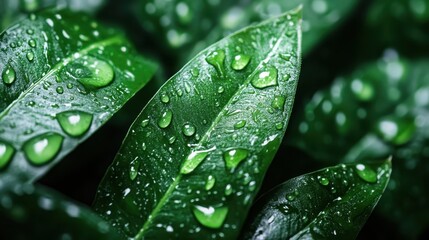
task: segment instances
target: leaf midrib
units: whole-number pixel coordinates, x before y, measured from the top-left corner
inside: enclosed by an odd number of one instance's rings
[[[120,35],[116,35],[109,38],[99,41],[95,42],[91,44],[79,51],[73,53],[67,57],[57,63],[48,73],[32,84],[20,94],[18,98],[17,98],[9,104],[7,108],[3,110],[0,114],[0,121],[5,117],[12,108],[30,92],[35,88],[42,82],[52,76],[56,72],[63,68],[69,63],[82,57],[87,55],[90,51],[99,47],[112,45],[116,43],[119,43],[123,41],[123,37]]]
[[[260,68],[264,64],[270,60],[276,51],[279,47],[284,38],[286,31],[287,25],[285,24],[280,32],[280,36],[270,51],[265,59],[261,61],[255,68],[253,72],[249,74],[247,78],[236,92],[236,93],[232,95],[227,103],[223,107],[208,129],[204,134],[200,140],[197,145],[201,146],[208,138],[211,134],[215,127],[219,122],[222,116],[224,116],[226,111],[227,106],[229,106],[235,96],[242,92],[244,89],[250,82],[252,78]],[[149,227],[153,220],[162,208],[176,187],[179,183],[181,179],[183,174],[179,173],[174,180],[161,199],[149,215],[148,219],[146,221],[143,225],[141,229],[133,239],[140,239],[144,234],[144,233]],[[239,32],[241,33],[248,30],[246,29]],[[258,26],[252,26],[247,29],[253,28]],[[235,34],[228,38],[232,38]],[[285,22],[289,22],[288,20]]]

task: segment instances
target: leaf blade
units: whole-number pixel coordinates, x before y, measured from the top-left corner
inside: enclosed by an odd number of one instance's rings
[[[131,128],[114,162],[109,169],[100,185],[94,204],[95,210],[115,224],[125,236],[140,238],[163,237],[167,238],[188,236],[197,237],[207,236],[210,232],[233,237],[238,234],[236,229],[242,224],[242,214],[246,213],[255,191],[259,186],[265,170],[272,159],[284,133],[293,102],[300,65],[300,13],[297,11],[243,30],[208,48],[198,55],[164,85],[144,109]],[[229,69],[238,54],[246,54],[253,57],[242,70]],[[269,110],[274,95],[284,96],[284,108]],[[248,122],[237,129],[242,135],[241,140],[233,132],[235,122],[244,119]],[[234,186],[234,194],[227,193],[228,201],[221,207],[224,189],[228,189]],[[230,211],[226,214],[224,207],[231,209],[234,203],[242,207],[242,212]],[[193,199],[192,188],[196,188],[201,195],[197,202]],[[286,52],[292,55],[289,61],[280,58],[279,53]],[[137,167],[139,171],[137,177],[129,178],[136,175],[127,173]],[[243,186],[241,181],[245,174],[250,187]],[[198,161],[189,169],[185,161]],[[220,218],[207,217],[204,211],[208,211]],[[252,80],[263,82],[263,86],[252,84]],[[226,226],[234,225],[233,229],[221,230]],[[233,171],[237,171],[241,177],[234,177]],[[210,184],[205,184],[211,175],[212,179]],[[272,84],[273,76],[276,76],[276,84]],[[243,173],[251,168],[253,173]],[[171,218],[172,214],[183,218]],[[207,207],[210,198],[213,204]],[[246,196],[240,191],[245,188]],[[282,123],[275,128],[275,123]],[[224,166],[235,166],[228,169]],[[185,227],[182,222],[189,223]],[[180,170],[185,166],[187,170]],[[256,165],[251,167],[250,162]]]

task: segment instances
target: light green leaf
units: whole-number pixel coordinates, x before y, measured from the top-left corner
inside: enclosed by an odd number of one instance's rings
[[[261,184],[264,175],[283,137],[292,108],[300,67],[301,11],[297,10],[240,31],[205,49],[186,65],[164,85],[144,109],[131,128],[119,152],[100,185],[94,205],[95,209],[115,226],[127,237],[150,239],[154,238],[167,239],[176,238],[191,239],[203,239],[208,237],[233,239],[237,236],[251,203]]]
[[[157,65],[137,55],[130,44],[121,33],[103,26],[84,15],[75,15],[68,11],[47,11],[36,15],[32,15],[0,34],[0,170],[1,168],[0,181],[10,181],[18,179],[25,181],[31,181],[41,176],[63,157],[100,127],[138,91],[145,85],[155,72]]]

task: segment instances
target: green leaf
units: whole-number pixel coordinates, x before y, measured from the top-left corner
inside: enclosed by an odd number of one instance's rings
[[[380,211],[384,216],[398,225],[398,229],[406,236],[415,238],[429,226],[429,208],[427,204],[429,200],[429,190],[426,185],[429,180],[427,173],[429,169],[429,152],[427,148],[429,141],[429,124],[427,120],[429,115],[429,60],[410,61],[399,58],[396,52],[387,49],[385,56],[377,62],[369,63],[353,72],[349,76],[337,78],[336,82],[328,89],[322,90],[315,94],[313,98],[303,109],[298,120],[291,123],[291,134],[289,144],[297,146],[319,160],[328,161],[332,164],[337,163],[336,159],[348,162],[380,158],[392,154],[397,163],[388,189],[380,203]]]
[[[391,160],[380,163],[338,165],[294,178],[280,185],[269,192],[256,202],[249,215],[247,224],[243,229],[242,239],[355,239],[357,235],[381,197],[389,181],[391,170]]]
[[[0,31],[5,29],[17,20],[25,17],[25,13],[35,12],[42,9],[55,7],[59,8],[63,8],[65,7],[73,11],[82,11],[88,13],[93,13],[96,11],[104,4],[105,0],[93,0],[89,1],[81,0],[63,0],[59,1],[55,0],[0,0],[0,6],[2,6],[0,9]]]
[[[0,111],[0,181],[10,181],[18,178],[24,181],[31,181],[41,176],[63,157],[100,127],[140,89],[146,84],[156,70],[156,65],[137,55],[130,44],[121,33],[101,25],[84,15],[75,15],[68,11],[47,11],[37,15],[33,15],[15,25],[0,35]]]
[[[231,239],[236,237],[251,203],[259,188],[265,173],[280,144],[291,112],[300,66],[300,30],[301,12],[297,10],[265,22],[242,30],[211,46],[199,54],[167,82],[144,109],[131,128],[119,152],[100,185],[94,205],[97,212],[110,221],[127,237],[168,239],[175,238],[202,239],[211,236]],[[289,60],[283,59],[286,54]]]
[[[0,239],[87,239],[121,239],[116,231],[108,223],[103,220],[95,213],[86,207],[73,202],[53,191],[42,187],[25,184],[23,185],[16,185],[11,188],[1,190],[0,205],[0,223],[2,227],[0,234]]]

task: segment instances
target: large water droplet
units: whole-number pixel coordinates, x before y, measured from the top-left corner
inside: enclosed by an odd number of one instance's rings
[[[82,111],[72,110],[71,111],[67,111],[60,113],[56,115],[57,120],[59,123],[64,132],[70,136],[74,137],[78,137],[81,136],[86,133],[89,129],[91,125],[93,117],[93,115]]]
[[[53,159],[57,155],[61,148],[63,140],[63,137],[56,133],[50,132],[35,137],[31,139],[24,143],[23,148],[26,157],[32,164],[37,165],[42,165],[47,163]]]
[[[6,167],[11,160],[15,152],[15,149],[9,144],[2,141],[0,141],[0,170]]]
[[[208,191],[212,189],[214,187],[216,180],[212,175],[209,175],[206,182],[205,189]]]
[[[369,167],[363,164],[357,164],[355,170],[359,177],[365,181],[371,183],[376,183],[377,181],[377,175],[376,171]]]
[[[129,175],[131,181],[132,179],[132,181],[137,177],[140,165],[140,161],[139,161],[138,157],[136,158],[132,161],[130,163],[130,170]]]
[[[166,110],[161,116],[158,121],[158,126],[161,128],[165,128],[169,126],[172,120],[172,118],[173,114],[171,110]]]
[[[7,65],[3,71],[2,74],[2,78],[4,83],[8,85],[12,84],[15,81],[16,77],[16,73],[15,71],[10,64],[7,64]]]
[[[231,149],[225,152],[223,156],[226,164],[226,168],[234,170],[243,160],[247,158],[248,154],[248,150],[239,148],[235,148],[237,149]]]
[[[240,55],[236,55],[232,61],[231,66],[233,69],[238,71],[244,69],[248,64],[250,60],[250,56],[243,54],[238,54]]]
[[[113,81],[114,77],[114,71],[110,64],[106,62],[93,57],[86,56],[78,59],[72,65],[72,71],[77,79],[81,83],[88,88],[100,88],[104,87],[108,85]]]
[[[207,157],[208,153],[214,149],[210,149],[208,150],[199,150],[191,152],[185,160],[181,167],[180,172],[180,173],[184,174],[188,174],[192,172],[195,168],[199,166],[203,160]]]
[[[272,67],[268,67],[263,70],[258,71],[256,75],[252,78],[251,83],[255,88],[259,88],[260,89],[268,87],[277,85],[278,72],[276,68]]]
[[[212,52],[206,57],[206,61],[215,68],[219,75],[223,76],[223,66],[225,58],[225,51],[223,50],[217,50]]]
[[[196,129],[195,126],[189,123],[187,123],[183,125],[182,130],[182,131],[184,135],[189,137],[195,134]]]
[[[216,229],[220,228],[223,224],[225,220],[228,213],[228,208],[224,206],[218,207],[213,207],[211,206],[207,207],[196,205],[194,205],[192,210],[195,217],[200,224],[204,226],[209,228]]]

